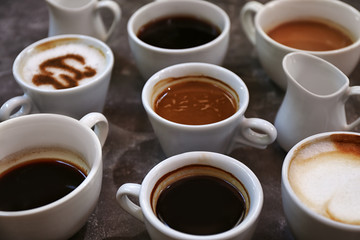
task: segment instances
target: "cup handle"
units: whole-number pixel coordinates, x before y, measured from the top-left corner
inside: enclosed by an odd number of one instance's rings
[[[245,118],[245,116],[239,126],[238,133],[235,139],[234,144],[243,144],[248,145],[253,147],[261,149],[265,149],[268,145],[274,142],[277,136],[277,131],[275,127],[269,122],[265,120],[257,118]]]
[[[140,192],[141,186],[140,184],[130,183],[126,183],[121,186],[118,190],[116,194],[116,198],[119,205],[130,214],[137,218],[139,220],[143,222],[144,222],[144,217],[142,213],[141,207],[136,204],[130,200],[128,196],[132,196],[138,199],[139,199]]]
[[[80,123],[92,129],[93,128],[95,133],[97,136],[100,142],[101,146],[103,146],[107,137],[108,133],[108,122],[104,115],[100,113],[94,112],[90,113],[89,113],[80,119]]]
[[[0,121],[8,120],[8,119],[28,114],[30,113],[31,109],[32,102],[30,98],[27,94],[24,94],[24,95],[11,98],[2,105],[0,109]],[[18,108],[20,109],[14,113],[13,112]]]
[[[344,101],[344,109],[345,107],[345,103],[349,98],[351,96],[356,95],[360,95],[360,86],[351,86],[353,87],[349,87],[347,92],[346,97]],[[355,127],[360,124],[360,117],[359,117],[351,123],[346,125],[346,130],[350,130],[354,128]]]
[[[121,9],[117,3],[113,1],[109,0],[105,1],[98,1],[96,9],[98,11],[101,9],[106,9],[110,10],[113,14],[113,20],[105,36],[104,42],[105,41],[106,41],[113,32],[115,29],[116,25],[120,22],[121,16]]]
[[[260,3],[255,1],[251,1],[251,2],[246,3],[241,10],[240,15],[240,22],[245,33],[245,34],[249,40],[253,45],[255,45],[256,39],[256,30],[254,22],[254,17],[258,11],[259,11],[263,8],[263,4]]]

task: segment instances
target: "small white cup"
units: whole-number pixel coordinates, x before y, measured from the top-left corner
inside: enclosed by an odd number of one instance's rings
[[[297,144],[289,151],[284,160],[282,168],[282,181],[281,185],[282,201],[285,216],[296,239],[303,240],[317,240],[321,239],[334,240],[342,239],[353,240],[359,239],[360,233],[360,225],[350,224],[333,220],[317,212],[304,203],[296,193],[289,180],[289,169],[292,161],[296,155],[302,154],[305,156],[309,153],[317,153],[321,155],[322,152],[331,152],[335,154],[337,150],[336,147],[329,143],[334,140],[330,139],[334,136],[351,136],[345,137],[345,141],[351,141],[352,137],[356,136],[358,138],[352,143],[357,145],[357,151],[359,151],[358,146],[360,137],[360,133],[350,132],[325,132],[308,137],[304,139]],[[328,174],[334,173],[331,180],[332,184],[328,184],[321,186],[325,189],[330,185],[336,184],[341,181],[341,174],[338,168],[323,173]],[[337,186],[338,189],[345,194],[347,184]],[[317,168],[323,168],[324,164],[320,163]],[[304,157],[306,162],[311,162],[311,159]],[[337,194],[329,190],[330,196]],[[325,206],[329,204],[331,200],[326,200]],[[308,173],[306,179],[311,179]],[[352,211],[358,211],[359,206]],[[304,173],[304,171],[299,171],[299,173]],[[321,179],[320,176],[315,179]],[[313,192],[314,195],[320,195]],[[355,182],[357,185],[358,178]],[[338,161],[342,161],[341,157]],[[314,182],[309,183],[314,185]]]
[[[276,139],[277,132],[274,126],[267,121],[259,118],[246,118],[244,115],[249,102],[249,92],[244,82],[234,73],[222,67],[216,65],[205,63],[183,63],[168,67],[154,74],[146,83],[143,88],[142,95],[142,103],[148,115],[148,117],[164,151],[167,156],[190,151],[209,151],[223,153],[228,153],[240,144],[243,144],[264,149]],[[167,78],[174,78],[186,76],[202,76],[200,75],[211,77],[219,80],[232,88],[238,94],[238,110],[231,116],[221,121],[209,124],[199,125],[189,125],[176,123],[168,120],[158,115],[153,108],[154,102],[157,96],[156,94],[161,92],[161,88],[154,88],[158,83]],[[171,80],[167,85],[163,86],[162,89],[171,84]]]
[[[19,117],[0,123],[0,162],[6,157],[19,151],[28,149],[52,147],[59,147],[80,154],[90,169],[86,178],[77,188],[65,196],[49,204],[36,208],[20,211],[0,211],[0,235],[2,239],[67,239],[77,232],[84,225],[96,206],[101,189],[102,177],[102,147],[106,139],[108,132],[108,123],[105,117],[99,113],[89,113],[79,121],[66,116],[54,114],[35,114]]]
[[[357,65],[360,55],[360,29],[356,26],[360,26],[360,15],[359,11],[347,4],[341,1],[325,0],[320,1],[306,0],[284,0],[280,1],[270,1],[264,5],[258,2],[252,1],[245,4],[241,11],[240,18],[243,29],[250,42],[255,46],[260,63],[270,78],[279,86],[284,90],[287,84],[286,77],[282,68],[282,58],[288,53],[296,51],[306,52],[322,58],[330,62],[336,66],[347,75],[350,75],[353,70]],[[330,51],[306,51],[293,48],[284,45],[277,42],[268,36],[266,31],[279,24],[293,20],[302,19],[319,19],[325,19],[338,24],[349,30],[355,39],[354,43],[344,48]]]
[[[116,197],[119,204],[128,212],[139,220],[144,222],[151,238],[155,240],[178,240],[182,239],[195,240],[240,240],[251,239],[256,227],[263,204],[263,193],[261,185],[255,174],[247,167],[242,163],[228,156],[217,153],[207,152],[189,152],[170,157],[154,167],[145,177],[141,184],[127,183],[121,186],[118,190]],[[233,175],[237,179],[241,182],[247,191],[250,199],[250,208],[246,216],[242,222],[230,230],[218,234],[201,236],[183,233],[170,228],[160,221],[155,214],[151,205],[151,194],[156,183],[166,174],[182,167],[196,164],[205,165],[215,167]],[[139,200],[139,206],[129,199],[131,195]]]
[[[129,38],[129,42],[132,53],[135,58],[136,64],[143,77],[147,79],[153,74],[161,69],[174,64],[186,62],[206,62],[221,65],[227,52],[229,42],[230,26],[230,20],[226,12],[216,5],[206,1],[190,0],[173,0],[171,1],[158,1],[152,2],[138,9],[129,19],[127,27]],[[215,39],[205,44],[196,47],[183,49],[169,49],[152,46],[144,42],[137,37],[137,33],[142,26],[153,20],[168,16],[178,16],[176,15],[193,16],[199,19],[203,19],[215,25],[221,30],[221,34]]]
[[[103,42],[95,38],[82,35],[58,35],[60,36],[49,37],[36,42],[25,48],[16,58],[13,65],[13,74],[16,81],[24,91],[24,95],[11,98],[0,107],[0,121],[34,112],[62,114],[79,119],[86,114],[92,112],[102,112],[104,106],[111,77],[112,70],[114,62],[114,57],[110,48]],[[21,68],[26,58],[32,54],[38,48],[47,44],[65,44],[71,42],[79,42],[92,47],[100,51],[105,58],[105,68],[95,78],[88,82],[75,87],[63,89],[43,89],[28,83],[24,80],[21,74]]]

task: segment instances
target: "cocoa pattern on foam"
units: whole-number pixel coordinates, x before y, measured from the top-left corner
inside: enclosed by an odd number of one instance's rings
[[[34,75],[32,80],[34,84],[38,86],[47,84],[52,86],[56,89],[62,89],[74,87],[78,86],[78,81],[82,80],[82,79],[91,77],[96,74],[96,70],[88,66],[84,66],[84,72],[66,63],[66,59],[72,59],[77,61],[83,65],[85,65],[85,59],[81,55],[73,54],[65,54],[67,55],[57,57],[55,58],[49,59],[41,63],[39,67],[41,73]],[[54,76],[53,72],[50,71],[49,68],[55,68],[66,71],[73,74],[60,74],[59,77],[64,81],[61,81]]]

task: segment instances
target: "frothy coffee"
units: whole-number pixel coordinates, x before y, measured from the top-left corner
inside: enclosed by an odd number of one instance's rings
[[[23,81],[33,86],[43,89],[64,89],[74,87],[85,84],[93,80],[105,69],[106,61],[104,54],[101,50],[93,46],[88,45],[84,42],[74,39],[62,39],[44,43],[36,47],[27,53],[29,55],[24,58],[20,71]]]
[[[303,203],[316,212],[326,217],[339,222],[350,224],[360,225],[360,200],[360,136],[349,135],[345,134],[336,134],[327,139],[323,139],[316,142],[312,142],[303,146],[295,152],[289,168],[289,181],[294,191]]]

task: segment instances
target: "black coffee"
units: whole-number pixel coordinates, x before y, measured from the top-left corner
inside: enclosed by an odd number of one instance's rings
[[[44,158],[26,162],[18,165],[1,174],[0,179],[0,211],[15,211],[26,210],[42,206],[48,204],[61,198],[75,189],[87,176],[78,168],[70,164],[59,159],[52,159]]]
[[[207,43],[213,40],[220,35],[220,29],[208,22],[188,16],[172,16],[155,20],[148,23],[140,28],[137,35],[141,40],[151,45],[162,48],[173,49],[181,49],[194,47],[202,45]]]
[[[207,235],[220,233],[231,229],[244,219],[246,210],[244,197],[238,189],[228,182],[219,178],[210,176],[201,176],[195,176],[187,177],[175,182],[162,191],[159,197],[156,207],[156,214],[160,220],[173,229],[186,233],[197,235]]]

